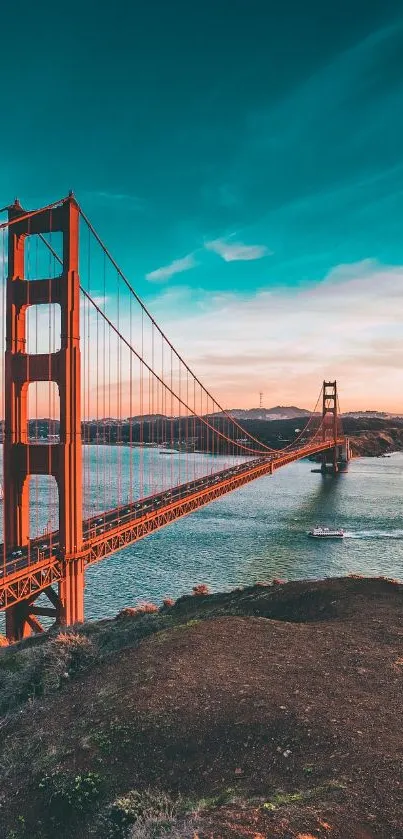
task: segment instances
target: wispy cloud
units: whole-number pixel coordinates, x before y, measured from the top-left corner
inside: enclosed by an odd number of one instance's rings
[[[146,279],[151,282],[164,282],[174,275],[188,270],[194,267],[198,264],[195,259],[193,254],[189,254],[184,257],[173,261],[168,266],[163,266],[153,271],[146,274]]]
[[[273,253],[265,245],[247,245],[241,242],[229,242],[224,239],[216,239],[205,243],[205,248],[216,253],[223,258],[226,262],[237,261],[248,261],[260,259]]]

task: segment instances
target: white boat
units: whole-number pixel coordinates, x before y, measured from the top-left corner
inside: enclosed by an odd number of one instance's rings
[[[344,530],[340,529],[330,529],[332,528],[318,526],[309,531],[307,535],[313,538],[344,538]]]
[[[0,502],[3,501],[4,497],[4,493],[3,486],[4,485],[0,484]]]

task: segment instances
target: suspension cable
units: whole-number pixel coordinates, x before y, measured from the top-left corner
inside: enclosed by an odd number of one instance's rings
[[[195,379],[206,394],[217,406],[222,414],[229,418],[233,425],[250,439],[268,451],[275,452],[276,450],[264,444],[248,432],[215,400],[212,395],[193,372],[160,327],[151,314],[124,274],[86,215],[79,205],[79,211],[83,219],[93,234],[102,249],[124,282],[151,322],[155,327],[166,342],[172,351]]]
[[[251,450],[248,446],[244,446],[229,436],[229,426],[227,435],[221,432],[196,413],[180,399],[179,403],[189,410],[204,423],[204,425],[223,439],[250,454],[263,454],[267,451],[277,456],[279,451],[285,451],[295,447],[296,443],[305,436],[316,416],[316,412],[322,393],[322,387],[315,406],[305,427],[291,443],[279,450],[263,443],[238,423],[234,417],[219,404],[201,382],[178,352],[155,320],[118,265],[103,242],[88,218],[79,205],[80,214],[89,229],[96,239],[103,251],[114,267],[118,274],[139,304],[143,312],[149,319],[152,325],[159,333],[170,349],[176,356],[201,389],[219,410],[223,417],[230,421],[235,428],[240,431],[252,441],[258,444],[265,451]],[[172,396],[177,398],[173,391],[154,371],[134,349],[131,345],[115,327],[100,307],[93,301],[84,288],[80,286],[81,290],[97,311],[115,331],[128,347],[156,378],[161,384]],[[39,234],[46,246],[50,248],[61,265],[63,260],[53,250],[45,238]]]

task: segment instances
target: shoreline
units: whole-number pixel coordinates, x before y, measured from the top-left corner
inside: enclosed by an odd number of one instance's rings
[[[396,439],[385,440],[385,435],[376,435],[367,440],[362,437],[349,436],[352,452],[351,460],[361,457],[379,458],[403,452],[403,433],[402,435],[401,445],[396,446]],[[124,447],[136,449],[143,449],[147,450],[156,449],[170,455],[180,454],[191,455],[204,455],[222,457],[226,455],[216,451],[212,451],[171,449],[164,451],[165,447],[159,444],[151,443],[132,443],[125,441],[84,441],[83,446],[95,447],[99,446],[116,447]]]

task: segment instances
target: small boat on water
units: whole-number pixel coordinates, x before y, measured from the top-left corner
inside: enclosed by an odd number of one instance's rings
[[[318,526],[309,531],[307,535],[313,538],[344,538],[344,530],[340,529],[330,529],[332,528]]]
[[[4,485],[0,484],[0,502],[3,501],[4,497],[4,493],[3,486]]]

